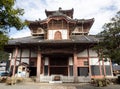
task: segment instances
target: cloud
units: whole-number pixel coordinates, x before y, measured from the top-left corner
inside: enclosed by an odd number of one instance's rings
[[[115,17],[113,16],[117,13],[116,12],[120,10],[120,0],[16,0],[16,4],[15,7],[23,8],[25,12],[25,13],[22,18],[23,20],[27,19],[28,20],[38,20],[39,18],[41,19],[45,19],[46,17],[45,13],[45,9],[50,10],[57,10],[60,6],[63,9],[69,9],[74,8],[74,18],[81,19],[86,19],[95,18],[95,21],[90,31],[90,34],[96,34],[103,30],[102,27],[104,24],[105,23],[109,22],[110,20],[110,18]],[[21,35],[22,33],[22,31],[21,31],[14,34],[14,38],[16,34],[16,37],[20,35],[20,36],[24,36],[26,35]],[[29,33],[31,32],[27,29],[28,30],[24,30],[27,34],[27,32]],[[13,37],[12,34],[11,37]]]
[[[17,29],[12,28],[11,32],[10,36],[11,34],[10,38],[18,38],[22,37],[31,36],[31,33],[29,29],[27,28],[23,30],[19,31],[15,30]]]

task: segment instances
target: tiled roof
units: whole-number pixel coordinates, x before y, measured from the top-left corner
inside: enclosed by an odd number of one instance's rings
[[[46,15],[47,17],[57,12],[59,12],[65,14],[70,17],[73,18],[73,14],[74,10],[73,8],[69,10],[62,10],[62,8],[59,8],[59,10],[51,11],[45,10]]]
[[[20,38],[14,39],[12,39],[8,41],[8,45],[12,45],[23,44],[35,44],[33,43],[39,44],[52,43],[97,43],[99,40],[93,36],[86,36],[83,35],[79,36],[71,36],[71,39],[66,40],[68,39],[64,40],[45,40],[41,37],[34,37],[32,36]]]

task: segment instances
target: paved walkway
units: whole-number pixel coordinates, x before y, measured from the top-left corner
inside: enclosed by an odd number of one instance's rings
[[[89,84],[75,84],[71,83],[70,85],[70,83],[64,84],[55,84],[41,83],[28,83],[22,84],[24,83],[13,85],[7,85],[4,83],[0,83],[0,89],[120,89],[120,85],[110,85],[106,87],[96,87],[92,86]]]

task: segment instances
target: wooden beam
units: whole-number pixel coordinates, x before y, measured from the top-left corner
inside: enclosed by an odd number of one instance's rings
[[[69,54],[67,53],[72,54],[73,54],[73,50],[64,50],[60,49],[62,50],[58,49],[54,49],[56,50],[44,50],[43,49],[42,54],[46,54],[57,53],[64,53]]]

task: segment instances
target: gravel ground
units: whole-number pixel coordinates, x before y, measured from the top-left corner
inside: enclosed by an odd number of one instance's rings
[[[68,85],[70,86],[67,85],[55,84],[21,84],[11,85],[7,85],[3,83],[0,84],[0,89],[77,89],[75,88],[77,87],[73,86]]]
[[[109,85],[105,87],[95,87],[88,84],[89,85],[81,86],[76,86],[76,89],[120,89],[120,85]]]
[[[42,83],[28,83],[22,84],[24,83],[20,84],[12,85],[7,85],[4,83],[0,83],[0,89],[120,89],[120,85],[110,85],[106,87],[96,87],[92,86],[89,84],[68,84],[70,83],[66,84],[50,84],[44,83],[46,84]]]

